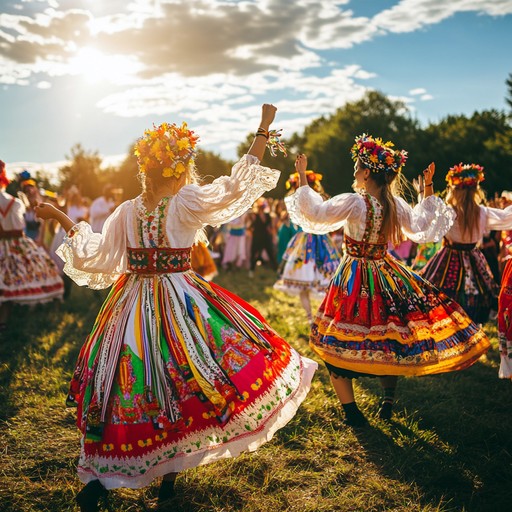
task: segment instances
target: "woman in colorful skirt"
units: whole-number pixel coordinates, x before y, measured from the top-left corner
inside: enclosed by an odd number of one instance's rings
[[[185,126],[165,123],[146,132],[134,147],[144,188],[143,194],[120,205],[105,222],[102,234],[93,232],[86,222],[75,223],[47,203],[37,208],[39,216],[56,218],[68,232],[59,252],[65,262],[65,271],[78,284],[97,289],[113,286],[81,351],[70,388],[68,403],[78,406],[77,423],[82,435],[78,474],[86,485],[76,498],[82,511],[97,510],[99,498],[109,489],[121,487],[138,488],[149,485],[156,477],[163,477],[159,493],[159,504],[173,497],[175,475],[182,470],[257,449],[293,417],[308,391],[317,363],[301,357],[268,324],[254,308],[230,292],[198,276],[190,267],[190,249],[206,225],[220,225],[244,213],[261,194],[275,186],[280,172],[259,165],[269,138],[269,127],[277,110],[271,105],[263,105],[260,127],[249,152],[234,165],[231,176],[223,176],[206,186],[198,186],[194,162],[196,135]]]
[[[398,194],[397,188],[407,153],[393,149],[391,144],[364,134],[356,138],[351,154],[355,162],[354,187],[358,192],[338,195],[326,201],[308,186],[305,172],[307,160],[303,154],[298,157],[296,165],[301,178],[300,187],[295,194],[286,199],[291,218],[309,230],[318,233],[329,232],[344,225],[346,250],[314,321],[310,338],[310,346],[325,363],[330,373],[333,386],[344,408],[347,425],[362,426],[367,421],[355,402],[352,379],[362,376],[380,376],[383,390],[379,416],[384,419],[391,419],[397,376],[429,375],[463,369],[474,363],[489,347],[489,342],[483,331],[466,315],[461,307],[388,253],[388,242],[399,243],[404,235],[418,243],[441,238],[453,222],[453,212],[438,198],[432,194],[433,163],[423,173],[425,184],[425,198],[412,209]]]
[[[498,301],[498,336],[500,355],[500,366],[498,376],[504,379],[512,379],[512,259],[508,259],[502,275],[502,284]]]
[[[21,200],[10,195],[5,190],[9,182],[6,174],[4,161],[0,161],[0,330],[5,330],[11,306],[14,303],[25,305],[30,305],[48,302],[55,299],[62,299],[64,288],[63,282],[56,267],[47,252],[24,233],[25,225],[24,213],[25,207]]]
[[[488,321],[491,308],[496,310],[499,287],[483,254],[476,246],[486,232],[512,228],[512,206],[502,209],[487,207],[480,204],[486,199],[479,185],[484,179],[484,168],[476,164],[460,164],[450,168],[446,178],[448,184],[446,202],[455,211],[456,219],[453,225],[444,237],[442,249],[431,258],[421,272],[422,276],[460,304],[474,321],[482,324]]]
[[[302,305],[306,313],[308,321],[311,325],[313,320],[311,307],[310,296],[320,299],[324,297],[330,281],[340,262],[341,255],[329,234],[314,234],[301,229],[295,234],[288,244],[279,268],[279,277],[273,288],[294,296],[299,296]],[[320,183],[322,175],[307,169],[306,176],[309,184],[319,193],[326,196]],[[292,173],[286,183],[286,188],[296,190],[299,182],[299,173]]]

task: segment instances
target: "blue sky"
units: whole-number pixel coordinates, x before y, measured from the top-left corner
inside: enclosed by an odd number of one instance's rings
[[[202,147],[234,159],[237,145],[257,126],[261,102],[273,102],[279,109],[275,125],[284,129],[284,135],[299,131],[317,116],[329,114],[348,101],[358,100],[367,89],[377,89],[394,98],[403,99],[420,123],[436,122],[448,114],[471,114],[478,109],[505,109],[506,79],[512,71],[512,0],[348,0],[335,2],[320,0],[189,0],[185,2],[170,0],[0,0],[0,109],[3,123],[0,154],[11,174],[23,167],[50,171],[63,162],[74,144],[79,143],[88,151],[98,151],[106,163],[118,161],[142,132],[154,123],[186,120],[200,136]]]

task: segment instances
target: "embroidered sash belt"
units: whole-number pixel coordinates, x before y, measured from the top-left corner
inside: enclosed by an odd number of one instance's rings
[[[128,272],[140,274],[153,274],[174,273],[183,272],[191,269],[190,259],[191,257],[191,247],[187,248],[128,248]]]
[[[450,241],[445,238],[443,238],[443,246],[444,246],[450,249],[461,251],[469,251],[473,250],[476,246],[476,243],[472,243],[466,244],[462,243],[458,243]]]
[[[23,236],[23,231],[21,230],[9,230],[3,231],[5,230],[0,230],[0,239],[6,239],[19,238]]]
[[[377,244],[360,241],[355,240],[345,235],[345,244],[347,253],[351,256],[357,258],[365,258],[374,260],[377,259],[382,259],[386,255],[388,246],[387,243],[381,244]]]

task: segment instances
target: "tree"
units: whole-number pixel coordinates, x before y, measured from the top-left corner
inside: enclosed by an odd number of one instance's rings
[[[482,185],[489,195],[510,188],[510,170],[512,166],[512,130],[507,121],[507,115],[503,112],[494,110],[476,112],[469,118],[463,115],[448,116],[437,124],[433,124],[426,128],[426,146],[436,164],[436,174],[434,178],[437,190],[446,187],[445,177],[449,168],[458,163],[476,163],[482,165],[485,170],[485,180]]]
[[[506,81],[507,89],[507,95],[505,99],[506,102],[512,110],[512,73],[510,73]]]
[[[415,165],[414,154],[417,147],[419,124],[411,118],[408,108],[403,102],[390,99],[378,91],[368,91],[361,100],[346,105],[338,109],[333,115],[315,120],[305,129],[303,152],[307,154],[310,168],[324,175],[323,186],[330,195],[350,191],[353,180],[353,170],[354,164],[350,155],[350,150],[354,142],[354,137],[366,132],[385,141],[392,140],[397,148],[409,150],[410,159]]]
[[[63,190],[72,185],[76,185],[84,197],[94,198],[101,194],[102,187],[98,179],[100,166],[102,161],[97,152],[87,153],[80,144],[75,144],[71,150],[71,155],[66,157],[71,163],[59,169],[60,183]]]

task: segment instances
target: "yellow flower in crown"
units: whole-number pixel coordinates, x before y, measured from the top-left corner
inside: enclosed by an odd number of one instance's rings
[[[163,123],[158,126],[153,125],[153,129],[149,129],[145,131],[143,137],[139,138],[135,144],[134,150],[134,154],[137,158],[140,172],[145,173],[149,170],[154,170],[161,169],[163,177],[178,177],[190,167],[194,166],[195,162],[196,146],[198,139],[194,132],[188,129],[187,124],[184,122],[179,126],[175,124]]]

